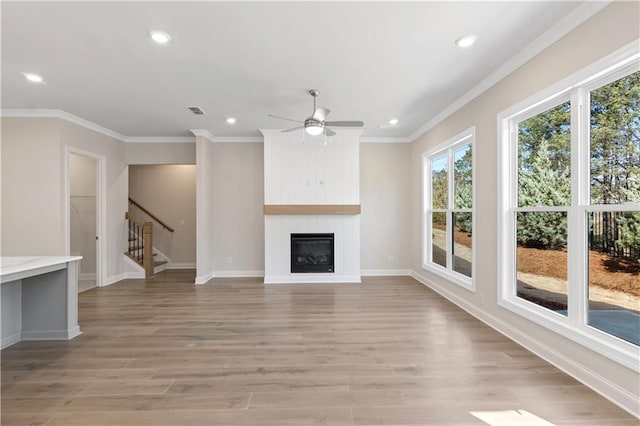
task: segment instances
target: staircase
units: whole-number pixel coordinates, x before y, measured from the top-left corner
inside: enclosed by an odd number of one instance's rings
[[[164,269],[163,265],[167,264],[168,260],[159,260],[159,254],[153,247],[153,223],[149,221],[144,222],[136,218],[129,212],[125,212],[125,220],[127,220],[128,238],[128,243],[127,248],[124,254],[144,269],[145,273],[145,278],[152,278],[157,271]],[[174,229],[165,224],[156,217],[129,197],[130,204],[133,204],[161,225],[170,232],[174,232]]]

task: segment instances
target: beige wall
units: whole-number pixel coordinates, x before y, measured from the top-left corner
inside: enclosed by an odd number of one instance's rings
[[[196,164],[196,143],[126,143],[126,158],[128,164],[142,165],[147,164]]]
[[[371,144],[360,144],[360,197],[362,209],[361,220],[361,267],[363,274],[406,273],[411,267],[410,245],[411,233],[410,218],[410,193],[411,175],[409,166],[410,162],[411,145],[398,143],[375,143]]]
[[[3,256],[36,255],[64,255],[65,245],[62,226],[63,214],[62,157],[59,140],[59,132],[60,120],[54,119],[2,118],[2,237],[1,248]]]
[[[3,118],[2,125],[2,255],[65,255],[67,236],[64,214],[66,207],[64,184],[66,146],[107,158],[106,179],[107,195],[106,228],[108,236],[106,254],[106,281],[120,280],[123,267],[122,250],[124,246],[124,223],[123,214],[126,210],[127,174],[123,143],[114,139],[57,118]]]
[[[213,250],[215,275],[262,273],[264,266],[263,166],[263,143],[215,143],[211,145],[213,152],[213,224],[214,245]],[[409,249],[410,233],[410,172],[409,165],[411,149],[409,144],[360,144],[360,192],[362,208],[361,225],[361,267],[364,271],[398,273],[410,270],[410,253]]]
[[[411,241],[412,269],[431,282],[443,289],[469,309],[476,310],[483,319],[506,332],[508,328],[534,344],[548,356],[576,374],[587,372],[606,378],[616,386],[633,395],[639,396],[640,378],[638,374],[551,331],[497,306],[497,166],[497,114],[507,108],[637,39],[639,35],[640,2],[616,2],[609,6],[476,99],[423,135],[412,144],[411,162],[412,180],[411,200],[413,237]],[[476,126],[476,204],[476,280],[477,292],[473,294],[421,268],[421,204],[422,196],[421,153],[474,125]]]
[[[241,274],[258,275],[264,271],[264,218],[263,214],[264,194],[264,156],[262,143],[213,143],[213,203],[212,207],[214,245],[213,252],[216,275],[228,275],[235,271]]]
[[[195,267],[196,245],[195,241],[196,229],[196,165],[145,165],[141,166],[129,166],[129,196],[175,230],[173,234],[154,221],[153,245],[172,260],[170,267]],[[146,214],[130,205],[130,211],[142,220],[151,220]]]
[[[263,202],[263,143],[216,143],[206,142],[212,151],[212,174],[209,178],[213,185],[212,203],[213,227],[213,268],[216,275],[259,274],[264,270],[264,217],[262,212]],[[410,232],[409,220],[410,144],[361,144],[360,151],[361,202],[363,207],[361,227],[361,241],[362,247],[361,268],[368,271],[399,272],[406,271],[411,267],[409,250]]]

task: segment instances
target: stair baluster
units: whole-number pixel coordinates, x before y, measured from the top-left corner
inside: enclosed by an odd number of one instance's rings
[[[142,266],[145,271],[145,278],[152,278],[154,274],[153,239],[153,226],[152,222],[139,222],[127,212],[125,212],[125,218],[128,222],[128,250],[125,254]]]

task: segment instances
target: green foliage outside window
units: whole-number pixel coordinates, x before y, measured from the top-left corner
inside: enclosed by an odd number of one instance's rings
[[[522,122],[519,127],[519,162],[518,185],[518,206],[566,206],[570,204],[570,179],[569,175],[570,159],[570,105],[566,103]],[[541,212],[534,214],[519,215],[518,226],[518,244],[530,247],[550,249],[566,248],[566,225],[565,214],[560,212]]]
[[[590,153],[591,204],[619,204],[629,202],[640,202],[640,72],[636,72],[591,92]],[[570,206],[570,101],[558,106],[519,123],[518,136],[518,207],[544,206]],[[564,214],[555,212],[545,212],[533,215],[523,215],[518,225],[518,242],[526,246],[551,249],[565,247],[566,223],[561,218]],[[615,243],[636,253],[640,253],[640,214],[628,214],[612,222],[611,226],[617,228],[605,230],[602,238],[607,238],[608,234],[617,236]]]
[[[473,208],[472,172],[472,149],[471,145],[466,145],[454,151],[454,204],[456,209],[469,208]],[[458,213],[455,224],[462,232],[472,233],[472,213]]]

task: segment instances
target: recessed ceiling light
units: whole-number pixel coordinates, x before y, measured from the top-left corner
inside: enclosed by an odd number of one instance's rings
[[[237,120],[235,119],[237,118],[232,117],[228,117],[226,120],[227,123],[230,124],[235,124]]]
[[[399,121],[397,118],[392,118],[394,119],[390,119],[389,122],[390,125],[397,125]]]
[[[42,77],[39,75],[31,73],[23,73],[24,77],[29,81],[35,83],[43,83],[43,77]]]
[[[166,33],[159,31],[150,31],[150,36],[156,43],[160,44],[164,44],[168,43],[171,39],[171,37]]]
[[[468,35],[461,37],[456,40],[455,43],[458,47],[464,48],[469,47],[474,44],[477,39],[477,35]]]

